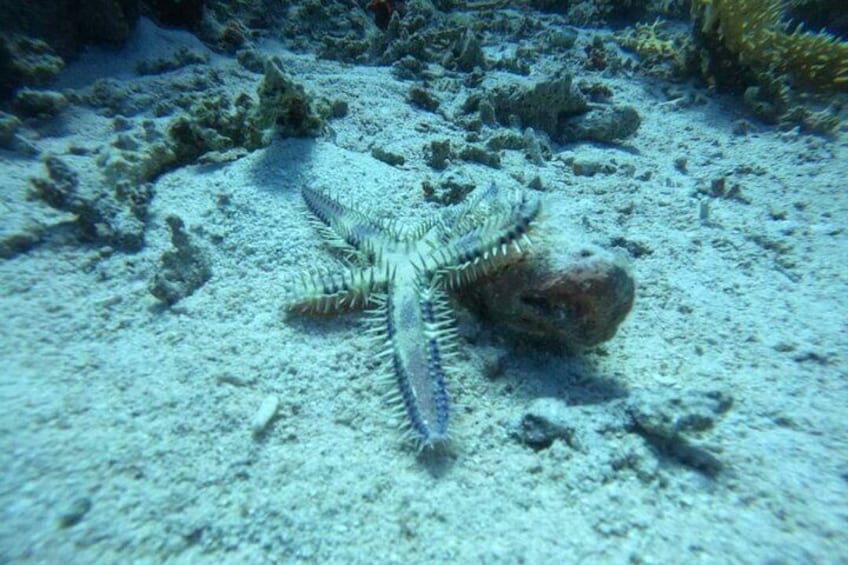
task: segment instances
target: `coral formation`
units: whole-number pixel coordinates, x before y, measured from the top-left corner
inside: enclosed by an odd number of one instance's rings
[[[783,17],[783,2],[779,0],[697,0],[692,4],[693,15],[700,33],[709,41],[717,42],[733,56],[737,58],[738,63],[756,73],[776,74],[787,74],[800,84],[826,90],[848,90],[848,41],[842,41],[825,31],[815,33],[803,30],[800,26],[791,31]]]
[[[64,67],[64,60],[58,56],[46,42],[30,38],[14,33],[8,33],[0,37],[0,98],[8,97],[17,88],[21,86],[46,86],[53,80]]]
[[[62,93],[48,90],[37,90],[24,87],[17,90],[13,100],[13,107],[18,114],[24,117],[48,117],[58,115],[68,104],[68,100]]]
[[[165,219],[171,232],[171,242],[174,249],[164,252],[161,257],[161,267],[151,280],[149,288],[151,294],[169,306],[190,295],[208,281],[212,274],[210,260],[205,252],[200,248],[192,243],[185,229],[183,221],[177,216],[169,215]]]
[[[254,131],[263,131],[273,127],[276,132],[285,137],[301,137],[318,134],[323,124],[323,120],[313,109],[311,100],[302,86],[294,81],[283,69],[283,62],[278,57],[271,57],[265,61],[265,74],[257,90],[258,103],[253,109],[247,123]]]
[[[330,115],[333,107],[327,103],[322,116],[314,109],[315,103],[300,84],[296,82],[283,70],[281,61],[277,58],[270,58],[264,61],[265,73],[257,89],[257,101],[244,92],[232,100],[226,93],[216,90],[204,93],[170,123],[167,129],[171,151],[176,155],[175,163],[180,164],[192,163],[202,156],[210,156],[211,160],[220,160],[223,154],[238,155],[234,150],[252,151],[267,145],[274,134],[289,137],[313,136],[319,133],[324,123],[324,115]]]
[[[63,58],[73,57],[84,45],[100,43],[119,44],[126,40],[140,12],[140,2],[136,0],[89,0],[82,2],[75,0],[34,0],[29,2],[0,2],[0,98],[8,97],[18,86],[46,86],[50,78],[54,77],[64,64]]]
[[[31,179],[35,196],[54,208],[72,213],[76,216],[76,221],[82,240],[106,244],[123,251],[138,251],[143,245],[146,213],[152,194],[152,186],[146,183],[142,184],[123,183],[112,187],[98,183],[81,183],[79,174],[62,160],[50,154],[43,159],[49,178],[37,177]]]
[[[641,66],[650,74],[666,78],[683,78],[689,74],[694,62],[696,51],[692,37],[688,30],[673,31],[668,29],[668,22],[659,18],[650,23],[637,23],[633,28],[629,28],[616,34],[616,41],[623,47],[636,53],[639,57]]]
[[[636,109],[605,104],[590,104],[583,92],[574,84],[572,75],[564,72],[549,79],[536,82],[531,86],[521,83],[515,83],[499,86],[483,96],[473,94],[463,107],[467,112],[479,109],[482,121],[488,119],[482,115],[490,105],[495,118],[501,125],[527,127],[544,132],[555,141],[564,143],[585,139],[609,142],[621,140],[635,133],[641,123]]]
[[[19,141],[17,133],[21,125],[21,121],[16,117],[10,114],[4,112],[0,112],[0,149],[14,150],[18,147]]]

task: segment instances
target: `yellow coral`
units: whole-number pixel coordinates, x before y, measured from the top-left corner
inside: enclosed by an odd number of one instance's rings
[[[664,76],[663,63],[668,63],[666,71],[678,76],[684,73],[687,63],[687,58],[692,49],[691,37],[687,34],[667,32],[663,29],[666,24],[665,20],[658,18],[650,24],[637,23],[634,28],[615,34],[616,41],[626,49],[633,51],[651,68],[650,72]]]
[[[723,46],[739,57],[739,62],[756,69],[789,73],[800,81],[823,89],[848,89],[848,42],[842,41],[824,31],[816,33],[801,30],[800,26],[790,33],[783,19],[783,0],[697,0],[693,5],[693,10],[702,15],[701,31],[707,36],[717,32]]]

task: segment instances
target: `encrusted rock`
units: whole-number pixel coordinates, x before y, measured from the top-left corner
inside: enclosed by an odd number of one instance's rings
[[[517,117],[522,127],[529,127],[546,132],[554,138],[558,137],[559,131],[569,117],[576,116],[588,111],[589,105],[585,97],[573,83],[571,75],[565,73],[548,80],[535,83],[531,88],[518,84],[512,84],[495,89],[491,97],[497,119],[501,124],[511,126]]]
[[[730,395],[717,391],[695,391],[675,392],[664,389],[653,391],[637,391],[629,399],[612,398],[602,404],[574,404],[561,398],[547,397],[534,399],[510,423],[510,432],[515,439],[535,450],[551,449],[560,444],[584,455],[573,464],[584,466],[592,480],[614,473],[632,471],[642,480],[654,480],[660,472],[660,462],[672,462],[710,476],[717,474],[724,467],[717,454],[719,450],[706,441],[707,434],[732,405]],[[607,440],[608,435],[616,438],[614,442]]]
[[[311,98],[307,95],[303,86],[295,82],[283,69],[283,62],[275,56],[266,60],[264,77],[257,90],[259,102],[249,117],[249,125],[258,130],[266,130],[273,127],[284,137],[303,137],[317,135],[323,126],[323,120],[313,111]]]
[[[207,255],[202,249],[191,242],[188,234],[185,230],[183,221],[177,216],[171,214],[165,219],[171,231],[171,239],[174,250],[164,252],[161,257],[161,269],[154,275],[149,288],[151,294],[169,306],[190,295],[208,281],[211,276],[210,260]]]
[[[0,149],[14,150],[17,144],[17,132],[21,125],[21,121],[16,117],[10,114],[4,112],[0,112]]]
[[[117,122],[115,127],[127,127],[117,135],[109,146],[105,147],[97,157],[96,162],[107,185],[117,187],[122,181],[137,185],[149,182],[178,164],[177,156],[163,133],[158,130],[153,122],[145,120],[137,128],[130,122],[124,126]]]
[[[641,119],[635,108],[628,106],[594,106],[591,111],[585,114],[571,119],[563,123],[559,131],[559,141],[568,142],[580,140],[589,140],[605,142],[613,142],[622,140],[635,133],[641,123]]]
[[[47,0],[32,2],[22,2],[10,1],[0,2],[0,98],[4,98],[21,86],[47,86],[63,67],[64,63],[61,57],[70,58],[86,45],[99,43],[120,44],[128,38],[132,28],[139,15],[141,4],[138,0]]]
[[[730,409],[733,403],[732,397],[721,391],[688,391],[670,395],[649,394],[644,392],[634,395],[628,404],[628,409],[639,428],[645,433],[668,440],[681,436],[692,436],[712,429],[720,417]]]
[[[38,90],[26,88],[21,88],[16,93],[13,100],[13,105],[16,111],[20,115],[30,117],[47,117],[56,115],[62,111],[68,104],[68,100],[62,93],[48,90]]]
[[[556,142],[569,142],[585,139],[608,142],[622,139],[634,133],[640,125],[639,115],[634,108],[603,105],[591,105],[579,88],[574,84],[570,74],[563,73],[548,80],[537,82],[531,88],[517,83],[496,88],[490,95],[490,102],[493,107],[497,121],[506,126],[530,127],[546,133]]]
[[[18,86],[47,86],[59,73],[64,67],[64,61],[44,41],[33,39],[14,33],[0,34],[0,98],[4,98],[14,91]]]
[[[144,242],[145,219],[148,205],[152,195],[152,186],[147,183],[137,184],[123,181],[110,186],[95,182],[81,183],[77,172],[62,160],[55,156],[49,155],[43,160],[49,176],[30,179],[36,196],[54,208],[76,214],[81,239],[108,245],[129,252],[140,250]]]
[[[405,157],[401,154],[395,153],[378,146],[376,146],[371,148],[371,154],[374,158],[392,166],[402,166],[405,162]]]
[[[468,295],[472,304],[476,305],[488,318],[523,340],[530,340],[571,350],[594,346],[612,338],[633,305],[635,290],[634,280],[624,260],[614,253],[589,244],[573,246],[564,243],[538,252],[527,261],[511,267],[475,287]]]
[[[458,155],[459,158],[464,161],[477,163],[494,168],[500,168],[500,156],[495,151],[489,151],[482,147],[475,145],[465,145],[459,150]]]
[[[467,29],[461,40],[456,47],[457,55],[455,61],[456,66],[460,71],[470,72],[476,67],[484,68],[486,63],[479,37],[471,29]]]
[[[461,202],[475,189],[475,184],[469,179],[465,178],[459,174],[455,175],[449,174],[439,180],[435,185],[429,181],[425,181],[422,185],[425,199],[432,202],[437,202],[444,205],[453,205]]]
[[[724,415],[732,406],[733,400],[731,396],[721,391],[686,391],[676,394],[641,392],[633,395],[627,404],[627,409],[635,425],[635,431],[663,453],[683,464],[709,474],[714,474],[722,470],[722,464],[709,445],[701,441],[701,436],[714,427],[720,417]]]
[[[442,140],[433,140],[424,148],[426,161],[429,166],[437,170],[442,170],[446,168],[452,155],[450,140],[447,138]]]
[[[41,240],[45,230],[44,226],[32,219],[19,214],[11,217],[4,217],[4,221],[0,227],[0,259],[7,259],[19,254],[27,251],[36,246]]]
[[[136,72],[141,75],[148,75],[159,74],[175,70],[190,65],[208,63],[209,59],[208,53],[195,51],[188,48],[189,47],[182,46],[175,51],[170,57],[143,61],[136,65]]]
[[[421,109],[431,112],[435,112],[439,107],[440,102],[430,91],[420,86],[416,85],[410,88],[407,97],[409,103]]]

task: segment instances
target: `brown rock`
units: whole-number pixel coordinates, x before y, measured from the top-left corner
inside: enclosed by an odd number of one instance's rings
[[[635,294],[635,282],[624,259],[609,251],[589,244],[570,247],[553,247],[545,252],[533,255],[526,261],[513,266],[489,280],[482,282],[466,295],[470,303],[481,311],[486,317],[518,338],[571,350],[594,346],[612,338],[620,324],[632,308]]]

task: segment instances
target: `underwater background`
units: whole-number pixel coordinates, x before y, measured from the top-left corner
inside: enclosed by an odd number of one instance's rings
[[[685,563],[845,563],[848,559],[848,161],[848,5],[840,0],[89,0],[0,1],[0,560],[4,563]]]

